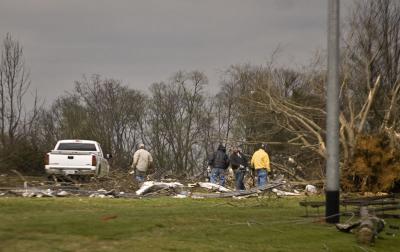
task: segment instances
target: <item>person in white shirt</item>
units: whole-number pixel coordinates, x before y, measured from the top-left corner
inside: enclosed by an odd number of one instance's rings
[[[144,144],[142,143],[140,144],[139,145],[139,149],[135,152],[133,156],[132,169],[131,174],[135,174],[135,177],[138,182],[143,182],[145,179],[147,170],[153,165],[153,159],[151,155],[145,148]]]

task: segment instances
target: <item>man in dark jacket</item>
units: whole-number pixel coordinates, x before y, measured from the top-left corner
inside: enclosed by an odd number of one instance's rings
[[[218,147],[217,151],[213,153],[213,154],[209,160],[208,165],[212,167],[211,174],[210,182],[213,183],[218,184],[218,177],[220,179],[220,183],[219,184],[224,187],[225,181],[225,172],[229,165],[229,159],[226,153],[226,149],[221,143]]]
[[[236,190],[245,190],[244,182],[243,182],[246,170],[247,165],[247,161],[245,157],[241,152],[241,150],[237,147],[233,147],[233,152],[230,157],[230,163],[235,175],[235,182]]]

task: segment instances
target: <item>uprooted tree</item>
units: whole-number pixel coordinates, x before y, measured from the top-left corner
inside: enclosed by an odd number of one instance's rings
[[[381,0],[377,1],[358,2],[349,24],[351,28],[347,38],[343,68],[343,82],[341,96],[343,109],[340,115],[341,129],[341,141],[344,155],[343,170],[343,184],[346,188],[354,190],[387,190],[396,186],[400,179],[399,139],[398,134],[400,127],[399,123],[400,59],[400,2]]]

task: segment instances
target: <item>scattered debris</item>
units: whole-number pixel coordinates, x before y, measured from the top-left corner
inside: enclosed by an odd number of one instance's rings
[[[318,193],[317,189],[314,185],[308,184],[307,186],[306,184],[305,191],[306,195],[313,195]]]
[[[199,182],[192,184],[188,184],[188,187],[192,187],[200,186],[200,187],[216,191],[223,192],[231,192],[231,190],[227,188],[220,185],[209,182]]]
[[[89,195],[90,198],[114,198],[114,197],[113,195],[109,195],[99,194],[96,193],[94,194]]]
[[[277,196],[298,196],[302,195],[300,193],[292,192],[288,192],[276,189],[277,188],[273,188],[272,191],[273,192],[277,194]]]
[[[196,199],[204,199],[205,197],[201,195],[195,195],[195,194],[191,196],[191,198]]]
[[[360,222],[355,222],[353,223],[337,223],[336,226],[337,229],[342,232],[349,233],[355,228],[359,226]]]
[[[182,188],[183,186],[181,183],[177,182],[165,183],[167,182],[161,182],[147,181],[143,183],[143,184],[140,188],[140,189],[136,191],[136,195],[143,195],[147,194],[151,192],[157,191],[165,189],[170,189],[174,190],[176,188]]]
[[[100,189],[95,192],[89,195],[90,198],[113,198],[117,197],[117,195],[115,191],[116,190],[112,190],[108,191],[104,189]]]
[[[241,191],[233,191],[229,188],[208,182],[204,182],[190,183],[185,186],[181,183],[171,179],[166,180],[171,182],[164,182],[148,181],[142,184],[140,188],[136,187],[136,191],[123,191],[117,186],[116,177],[107,182],[107,178],[82,184],[65,181],[36,181],[26,178],[22,181],[18,181],[24,185],[21,187],[0,187],[0,196],[10,195],[26,197],[69,197],[74,196],[104,198],[132,198],[168,196],[173,196],[177,198],[220,198],[233,197],[237,199],[242,199],[250,197],[258,196],[268,190],[278,187],[282,190],[288,190],[293,191],[290,186],[283,178],[283,176],[279,176],[276,180],[271,180],[265,190],[259,190],[255,187]],[[130,184],[127,189],[134,188],[138,184]],[[90,190],[95,183],[98,187],[94,190]],[[105,187],[98,189],[100,185],[105,185]],[[294,194],[300,194],[296,190]]]
[[[50,189],[42,190],[44,189],[33,188],[29,188],[25,185],[24,189],[20,190],[11,191],[12,193],[17,195],[19,194],[23,197],[35,197],[39,198],[44,197],[56,197],[52,194],[55,193]]]
[[[295,165],[298,163],[291,157],[288,157],[288,162]]]
[[[257,191],[256,186],[256,178],[252,172],[246,173],[244,181],[245,183],[245,190],[240,192],[232,191],[235,186],[233,175],[229,180],[228,175],[225,186],[222,186],[208,182],[202,182],[204,177],[197,177],[193,178],[169,176],[157,181],[148,181],[143,184],[138,183],[132,176],[128,175],[126,171],[120,170],[116,170],[109,173],[108,178],[100,178],[94,177],[87,181],[83,181],[64,178],[60,179],[48,177],[40,177],[26,176],[17,171],[5,175],[0,177],[0,196],[47,197],[70,197],[74,196],[89,197],[105,197],[132,198],[168,196],[175,196],[179,198],[230,197],[241,199],[259,195],[264,192]],[[319,187],[314,181],[297,183],[287,181],[282,173],[276,173],[273,179],[269,182],[273,187],[269,188],[269,192],[274,187],[283,192],[290,192],[296,194],[304,194],[304,186],[311,183]],[[286,193],[279,193],[283,196]],[[187,193],[182,193],[182,191],[187,191]]]
[[[250,194],[244,195],[235,196],[231,197],[234,199],[239,199],[237,200],[246,199],[252,197],[257,197],[259,196],[258,193],[254,193]]]
[[[178,194],[174,196],[172,197],[174,198],[187,198],[188,196],[184,194]]]
[[[283,185],[284,183],[280,182],[278,183],[270,183],[267,185],[261,190],[257,188],[253,188],[249,190],[244,190],[228,192],[212,193],[192,193],[191,198],[201,199],[202,198],[224,198],[243,197],[251,195],[258,196],[264,193],[269,190]]]
[[[56,196],[63,197],[68,196],[71,194],[66,191],[61,191],[57,193]]]

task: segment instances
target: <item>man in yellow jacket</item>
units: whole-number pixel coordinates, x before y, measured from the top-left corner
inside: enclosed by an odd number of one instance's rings
[[[259,189],[264,189],[267,183],[268,179],[268,174],[271,170],[270,165],[270,161],[268,153],[266,152],[267,146],[267,144],[262,144],[259,150],[256,151],[253,155],[251,161],[251,166],[256,170],[257,176],[257,185]]]

